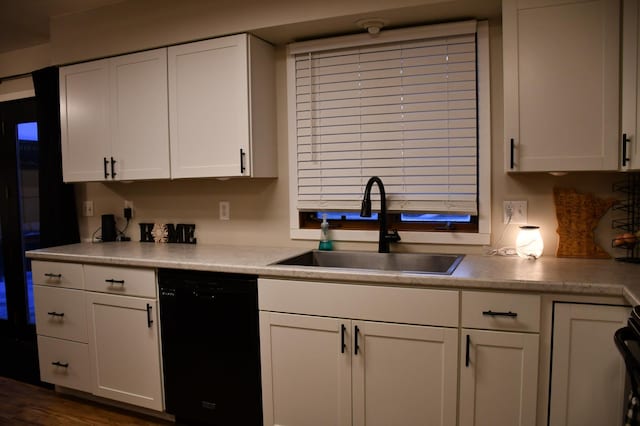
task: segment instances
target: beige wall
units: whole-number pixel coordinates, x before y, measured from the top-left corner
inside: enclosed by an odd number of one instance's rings
[[[133,201],[136,215],[127,233],[135,240],[139,239],[138,222],[195,223],[198,243],[215,243],[315,247],[316,241],[292,241],[289,237],[287,127],[285,86],[284,47],[279,45],[277,65],[277,98],[279,179],[249,180],[233,179],[226,181],[210,179],[196,180],[97,184],[75,184],[80,213],[80,201],[93,199],[95,206],[95,217],[80,219],[80,230],[83,238],[90,238],[100,225],[100,214],[111,213],[121,216],[125,199]],[[105,13],[91,12],[81,16],[62,17],[52,23],[51,55],[54,63],[63,63],[124,52],[215,35],[309,20],[361,13],[384,9],[384,1],[373,2],[362,0],[351,2],[336,1],[322,2],[322,8],[303,10],[292,0],[278,0],[274,2],[256,2],[255,8],[242,15],[192,7],[179,11],[177,18],[171,19],[164,9],[153,9],[141,19],[139,10],[132,9],[123,15],[116,5]],[[545,244],[545,255],[553,255],[557,244],[555,212],[552,195],[553,186],[558,186],[593,192],[603,196],[611,195],[611,184],[622,176],[614,173],[577,173],[562,177],[555,177],[545,174],[505,175],[503,171],[503,125],[501,31],[499,18],[490,20],[491,41],[492,131],[492,220],[493,244],[502,235],[501,246],[513,245],[517,228],[514,224],[506,228],[502,223],[502,200],[528,200],[529,223],[541,225]],[[481,252],[481,247],[440,246],[399,244],[398,250]],[[611,235],[609,214],[598,229],[598,238],[608,250]],[[218,221],[218,201],[231,202],[231,221]],[[361,248],[374,249],[375,244],[338,243],[336,248]],[[405,0],[396,4],[409,7],[430,2]],[[269,3],[270,7],[265,9],[264,3]],[[120,219],[118,227],[125,223]],[[94,26],[95,32],[87,31]]]
[[[52,64],[51,55],[51,47],[49,43],[8,52],[0,53],[0,77],[16,75],[26,73],[30,73],[31,71],[46,67]],[[0,88],[8,83],[2,81]]]
[[[350,30],[358,29],[353,24],[358,16],[366,17],[373,13],[390,9],[400,9],[428,5],[469,3],[469,0],[393,0],[392,4],[387,0],[267,0],[226,0],[210,1],[188,0],[137,0],[124,2],[78,14],[65,15],[53,19],[51,23],[51,35],[52,55],[55,63],[65,63],[189,41],[216,36],[310,22],[316,22],[336,17],[354,16]]]

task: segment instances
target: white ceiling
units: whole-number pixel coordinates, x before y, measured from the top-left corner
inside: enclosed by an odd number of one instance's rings
[[[49,21],[51,17],[89,10],[120,2],[124,0],[0,0],[0,53],[32,46],[48,42],[49,38]]]

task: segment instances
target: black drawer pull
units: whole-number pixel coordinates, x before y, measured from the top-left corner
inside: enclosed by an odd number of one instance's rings
[[[631,141],[630,140],[629,136],[628,138],[626,133],[623,133],[622,144],[622,167],[626,167],[628,162],[630,162],[630,158],[628,156],[627,144]]]
[[[45,272],[44,276],[50,278],[55,278],[60,279],[62,276],[62,274],[46,273]]]
[[[517,317],[518,315],[519,314],[510,311],[506,312],[496,312],[489,310],[488,311],[484,311],[481,313],[485,316],[491,316],[496,317],[494,316],[513,317]]]
[[[470,335],[467,334],[466,337],[466,342],[465,361],[465,367],[469,367],[470,363],[470,343],[471,345],[470,339]]]
[[[119,284],[124,285],[125,281],[124,280],[106,279],[105,282],[112,284]]]
[[[60,313],[53,311],[51,312],[47,312],[47,314],[55,317],[64,317],[64,313]]]
[[[69,364],[70,363],[64,363],[57,361],[53,361],[55,362],[50,363],[54,366],[66,368],[68,368]]]
[[[117,161],[112,157],[110,157],[111,169],[111,176],[113,180],[114,178],[115,180],[116,174],[114,167],[114,166]]]
[[[358,326],[355,326],[354,329],[354,354],[357,355],[358,355],[359,349],[358,335],[360,330]]]
[[[515,142],[513,138],[511,138],[510,141],[510,168],[512,171],[515,167]]]
[[[341,353],[345,353],[346,346],[345,341],[345,336],[346,326],[343,324],[341,324],[341,343],[340,345],[341,349]]]
[[[152,310],[152,306],[149,304],[146,305],[147,317],[147,322],[148,328],[151,328],[153,323],[151,311]]]

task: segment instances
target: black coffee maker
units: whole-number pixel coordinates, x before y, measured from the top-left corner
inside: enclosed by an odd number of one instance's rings
[[[117,236],[116,223],[114,214],[105,214],[101,216],[102,222],[102,238],[101,238],[103,242],[115,241]]]

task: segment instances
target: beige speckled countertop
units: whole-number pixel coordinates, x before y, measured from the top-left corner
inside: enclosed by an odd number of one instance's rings
[[[240,273],[272,277],[353,282],[413,286],[511,290],[609,296],[623,296],[633,305],[640,304],[640,265],[617,262],[613,260],[567,259],[545,256],[537,260],[528,260],[515,257],[492,257],[477,255],[467,255],[451,276],[311,267],[271,265],[275,262],[297,255],[308,250],[297,248],[258,247],[213,245],[161,244],[130,242],[115,243],[83,243],[37,250],[26,252],[30,259],[150,267],[186,269]]]

